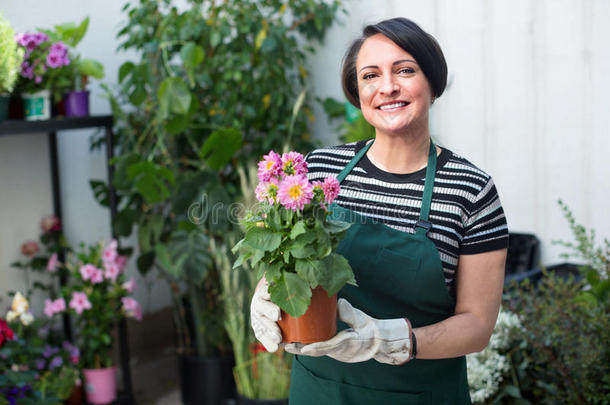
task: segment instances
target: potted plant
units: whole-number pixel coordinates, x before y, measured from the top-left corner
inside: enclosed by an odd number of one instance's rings
[[[48,35],[51,40],[56,41],[60,41],[68,46],[68,53],[71,63],[62,67],[54,88],[55,102],[62,101],[65,115],[69,117],[89,115],[89,93],[87,86],[89,77],[100,79],[104,78],[104,72],[103,65],[96,60],[83,58],[76,51],[77,46],[83,38],[87,31],[89,23],[89,17],[85,17],[78,25],[73,23],[66,23],[54,26],[53,30],[40,30],[44,33]]]
[[[67,45],[60,41],[52,41],[47,34],[40,32],[17,34],[15,38],[17,43],[25,52],[20,74],[21,78],[18,87],[21,92],[24,103],[25,120],[34,120],[48,119],[51,115],[51,91],[62,81],[61,68],[70,64]]]
[[[76,343],[80,348],[87,400],[90,404],[105,404],[113,402],[116,398],[116,369],[111,356],[114,343],[113,331],[122,317],[133,317],[140,320],[142,315],[141,308],[137,301],[130,295],[135,287],[133,281],[126,281],[123,271],[127,258],[118,254],[116,240],[106,245],[101,242],[87,248],[82,243],[80,252],[71,255],[64,265],[71,272],[71,284],[62,288],[61,296],[55,300],[48,299],[45,304],[45,314],[49,317],[68,311],[74,317],[77,334]]]
[[[0,49],[3,49],[0,53],[0,122],[4,121],[8,115],[9,98],[11,93],[18,78],[21,64],[23,58],[24,50],[18,47],[14,39],[15,33],[8,21],[0,14]]]
[[[243,221],[245,237],[234,246],[233,251],[240,253],[233,267],[239,267],[248,259],[253,268],[257,269],[257,279],[264,277],[268,283],[271,300],[281,308],[282,314],[279,324],[285,342],[311,343],[328,339],[336,334],[336,293],[347,283],[356,284],[352,270],[346,259],[335,252],[339,242],[344,237],[350,223],[328,220],[330,206],[340,191],[339,183],[335,177],[326,178],[323,182],[310,183],[307,178],[307,165],[302,155],[296,152],[286,152],[281,156],[271,150],[258,165],[259,184],[256,188],[256,196],[260,204],[247,215]]]

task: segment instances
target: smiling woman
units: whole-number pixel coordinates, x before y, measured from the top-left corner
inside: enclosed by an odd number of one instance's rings
[[[508,232],[503,210],[491,177],[468,161],[445,148],[436,147],[429,136],[429,109],[435,99],[441,96],[446,86],[447,68],[443,54],[436,40],[413,22],[404,18],[396,18],[365,27],[362,36],[352,43],[344,60],[342,82],[346,97],[375,129],[375,139],[315,150],[306,157],[311,182],[334,175],[342,185],[332,210],[332,217],[342,214],[353,222],[337,251],[347,258],[359,286],[347,286],[338,292],[338,334],[329,340],[306,345],[295,343],[285,345],[286,351],[296,354],[293,364],[290,399],[291,405],[320,404],[470,404],[464,354],[480,351],[487,345],[497,317],[501,298]],[[272,331],[277,330],[274,320],[262,318],[272,304],[252,307],[252,316]]]

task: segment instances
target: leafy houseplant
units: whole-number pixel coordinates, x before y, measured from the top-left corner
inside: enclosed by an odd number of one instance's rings
[[[2,51],[0,54],[0,122],[6,119],[8,114],[8,95],[12,92],[19,75],[20,68],[23,58],[24,50],[18,47],[14,39],[15,33],[7,20],[0,15],[0,48]]]
[[[302,155],[296,152],[288,152],[280,156],[272,151],[258,164],[259,184],[255,191],[260,204],[246,216],[243,222],[245,229],[245,237],[234,246],[233,251],[240,253],[233,267],[238,267],[248,260],[253,268],[257,268],[257,279],[265,277],[268,283],[271,300],[289,315],[296,318],[304,315],[309,308],[313,290],[320,286],[330,298],[339,291],[346,283],[355,284],[354,275],[346,259],[334,251],[351,224],[327,219],[330,205],[339,193],[339,183],[333,176],[312,184],[307,180],[307,165]],[[334,330],[328,333],[334,336]]]
[[[89,17],[87,17],[77,25],[73,23],[66,23],[54,26],[53,30],[40,30],[48,35],[51,40],[59,41],[67,45],[69,49],[68,53],[71,63],[61,68],[61,73],[58,78],[53,89],[54,94],[54,98],[56,102],[63,98],[66,116],[75,116],[88,115],[89,111],[89,93],[87,89],[88,81],[90,77],[101,79],[104,77],[104,72],[103,65],[98,61],[91,59],[83,58],[77,53],[76,48],[86,33],[89,23]]]
[[[168,281],[171,287],[179,339],[178,353],[199,356],[217,356],[229,351],[228,337],[222,331],[223,316],[220,295],[219,271],[210,253],[211,240],[221,241],[234,225],[227,219],[227,208],[239,191],[236,165],[271,147],[280,147],[292,127],[295,134],[294,145],[308,150],[313,145],[307,139],[307,124],[311,111],[308,99],[303,101],[304,113],[292,119],[292,108],[305,88],[307,73],[305,62],[310,40],[320,40],[333,20],[338,7],[338,1],[303,0],[271,2],[267,0],[208,2],[190,0],[174,8],[172,1],[141,0],[129,3],[124,9],[127,19],[119,34],[120,49],[138,53],[139,59],[122,64],[119,73],[119,87],[107,90],[117,124],[115,132],[119,154],[114,162],[116,175],[113,181],[119,200],[119,212],[115,224],[122,237],[137,229],[140,255],[136,263],[141,274],[155,274]],[[107,186],[101,182],[93,182],[92,186],[100,202],[107,201]],[[184,259],[180,246],[188,246],[190,254]]]
[[[240,396],[240,403],[245,399],[287,401],[290,382],[290,370],[292,357],[281,350],[275,353],[268,353],[256,340],[248,317],[251,298],[254,292],[257,281],[254,271],[236,271],[232,269],[233,257],[226,244],[213,243],[212,250],[219,269],[222,289],[222,301],[224,309],[224,326],[231,340],[235,361],[235,366],[233,370],[237,391]],[[240,167],[241,188],[243,195],[242,203],[244,207],[253,206],[256,202],[254,191],[257,183],[257,172],[251,168],[248,173]],[[227,238],[229,246],[234,244],[238,237],[236,233]],[[248,266],[247,262],[243,264],[244,268]]]

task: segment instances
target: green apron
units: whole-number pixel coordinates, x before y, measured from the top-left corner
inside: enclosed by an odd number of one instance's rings
[[[455,301],[449,294],[445,283],[442,265],[436,246],[426,235],[431,226],[428,219],[436,169],[436,149],[431,142],[420,216],[415,233],[411,234],[391,228],[372,217],[361,215],[333,203],[331,218],[353,223],[337,250],[347,258],[355,274],[358,287],[347,285],[337,294],[374,318],[387,319],[407,317],[415,328],[439,322],[454,314]],[[357,363],[343,363],[328,357],[295,356],[292,369],[289,405],[344,405],[451,404],[470,404],[465,357],[436,360],[416,359],[399,366],[384,364],[373,360]],[[371,142],[358,152],[337,178],[341,183],[373,143]],[[344,329],[348,326],[339,321],[338,330]]]

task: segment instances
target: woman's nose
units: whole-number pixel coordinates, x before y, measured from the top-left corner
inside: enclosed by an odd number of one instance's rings
[[[385,75],[383,78],[380,89],[380,93],[387,95],[391,95],[399,90],[399,88],[398,84],[393,76],[394,75]]]

